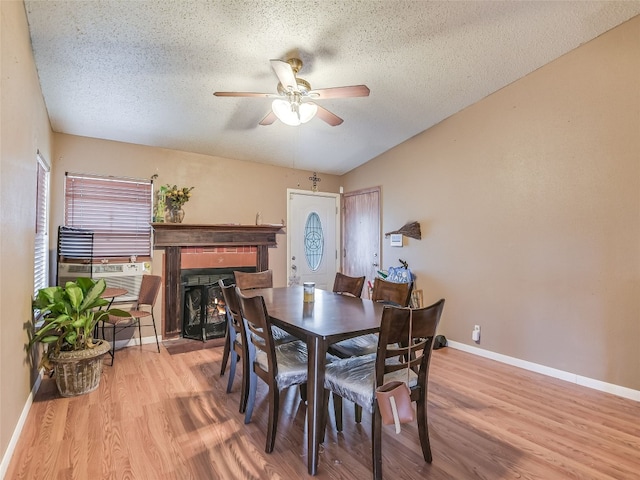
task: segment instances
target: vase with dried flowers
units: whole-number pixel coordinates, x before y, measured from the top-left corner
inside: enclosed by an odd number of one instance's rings
[[[167,190],[165,194],[166,212],[165,217],[165,221],[169,223],[181,223],[184,218],[184,211],[182,208],[186,202],[188,202],[191,196],[191,192],[194,187],[178,187],[175,185],[172,186],[168,184],[166,186]]]

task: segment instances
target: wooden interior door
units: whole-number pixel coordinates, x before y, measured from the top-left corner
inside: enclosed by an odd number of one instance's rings
[[[343,230],[342,270],[346,275],[355,276],[365,275],[367,280],[373,284],[373,280],[376,276],[381,264],[380,241],[381,234],[380,225],[380,187],[371,188],[343,194]],[[362,296],[367,297],[367,290],[365,286]]]

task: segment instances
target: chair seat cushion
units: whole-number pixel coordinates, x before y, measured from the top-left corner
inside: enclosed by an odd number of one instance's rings
[[[142,318],[149,316],[151,316],[151,312],[142,310],[130,310],[125,312],[131,316],[123,317],[112,315],[108,315],[108,317],[102,320],[106,323],[120,325],[131,323],[135,323]]]
[[[301,341],[298,338],[290,334],[284,330],[276,326],[272,325],[272,335],[275,345],[280,345],[286,343],[297,341]],[[251,334],[251,339],[254,344],[259,345],[264,345],[264,341],[258,336],[254,334]]]
[[[277,345],[290,342],[299,340],[299,339],[282,329],[272,324],[272,336],[276,344]]]
[[[276,381],[280,390],[292,385],[305,383],[307,378],[307,348],[305,343],[300,340],[279,345],[275,349],[276,359],[278,366],[278,373],[276,377]],[[268,371],[268,367],[267,354],[260,349],[256,349],[255,360],[263,370]]]
[[[148,316],[152,316],[150,311],[140,310],[131,310],[126,313],[128,313],[133,317],[138,319],[143,318]]]
[[[372,414],[375,395],[375,367],[376,355],[369,355],[338,360],[326,365],[325,382],[325,388],[337,394],[341,397],[356,403]],[[396,381],[407,382],[407,369],[402,369],[385,375],[384,382]],[[408,385],[411,387],[417,385],[417,375],[410,370]]]
[[[275,351],[277,359],[278,369],[278,374],[276,378],[277,383],[280,390],[292,385],[305,383],[307,379],[308,363],[308,354],[306,344],[299,340],[276,346]],[[256,347],[255,360],[263,370],[268,371],[267,353]],[[329,364],[340,359],[327,353],[326,358],[326,363]]]
[[[368,355],[376,353],[378,342],[378,334],[367,334],[341,341],[331,345],[329,348],[333,354],[341,358],[345,358]]]

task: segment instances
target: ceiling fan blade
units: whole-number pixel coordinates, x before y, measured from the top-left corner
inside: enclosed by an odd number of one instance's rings
[[[361,97],[369,96],[370,92],[369,88],[365,85],[357,85],[353,86],[336,87],[309,91],[309,96],[313,98],[323,99],[336,98]]]
[[[316,115],[322,120],[331,126],[337,126],[343,123],[343,119],[339,117],[323,107],[319,105],[315,104],[317,107],[317,111]],[[314,103],[312,102],[306,102],[309,103]]]
[[[294,72],[291,65],[287,62],[281,60],[273,59],[271,61],[271,65],[279,80],[281,84],[285,89],[290,90],[299,91]]]
[[[279,95],[270,93],[266,93],[244,92],[214,92],[212,95],[222,97],[261,97],[266,98],[279,97]]]
[[[259,123],[259,125],[261,125],[265,126],[273,124],[277,118],[274,112],[270,111]]]

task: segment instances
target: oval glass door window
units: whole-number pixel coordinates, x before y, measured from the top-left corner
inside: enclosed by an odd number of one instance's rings
[[[316,271],[319,267],[322,261],[324,245],[324,239],[323,230],[320,218],[316,212],[311,212],[307,218],[305,226],[304,237],[304,244],[305,256],[308,266],[312,271]]]

